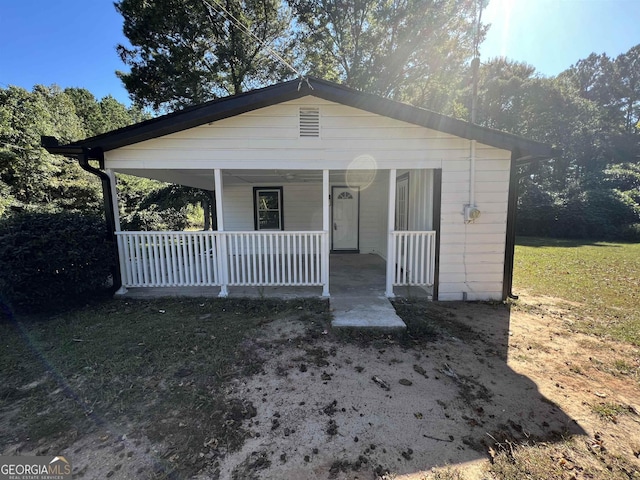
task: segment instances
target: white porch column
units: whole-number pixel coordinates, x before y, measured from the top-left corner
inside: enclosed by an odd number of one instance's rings
[[[388,209],[388,232],[386,272],[386,297],[391,298],[395,297],[393,290],[393,281],[395,262],[395,238],[393,234],[395,227],[395,211],[396,189],[396,169],[389,169],[389,186]]]
[[[329,290],[329,238],[330,226],[329,209],[329,170],[323,170],[322,208],[323,210],[323,232],[322,243],[322,274],[323,286],[322,297],[330,297]]]
[[[228,280],[227,245],[226,238],[224,234],[223,201],[223,187],[221,169],[214,169],[214,182],[216,205],[216,219],[218,232],[216,244],[216,253],[218,270],[221,284],[219,297],[228,297]]]
[[[125,259],[126,252],[123,243],[123,239],[116,233],[121,231],[121,227],[119,213],[119,208],[117,192],[117,183],[115,173],[112,169],[105,169],[105,172],[109,178],[110,182],[111,197],[109,200],[112,205],[114,220],[114,226],[116,234],[116,238],[120,268],[120,276],[121,286],[116,293],[116,295],[122,295],[127,293],[127,289],[122,285],[126,282],[124,276],[126,275],[125,270],[126,266]]]

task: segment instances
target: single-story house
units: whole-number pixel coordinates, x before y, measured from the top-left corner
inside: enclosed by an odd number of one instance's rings
[[[329,256],[333,253],[375,254],[386,262],[386,287],[380,293],[393,298],[395,287],[412,285],[425,288],[434,300],[503,300],[511,294],[515,233],[517,165],[554,156],[551,146],[483,127],[319,79],[311,78],[286,82],[229,97],[222,98],[67,145],[43,138],[47,151],[77,159],[83,167],[102,178],[108,223],[117,239],[119,266],[115,281],[122,290],[143,287],[217,287],[222,297],[234,286],[319,286],[323,296],[330,296]],[[216,232],[120,231],[116,191],[116,173],[125,173],[215,191],[217,228]],[[99,169],[89,165],[90,160],[98,160]]]

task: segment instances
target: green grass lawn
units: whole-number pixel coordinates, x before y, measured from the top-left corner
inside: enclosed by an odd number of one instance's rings
[[[573,327],[583,332],[610,336],[615,339],[640,345],[640,244],[611,243],[518,237],[516,247],[514,273],[514,293],[525,292],[535,295],[546,295],[577,303],[568,307],[577,319]]]

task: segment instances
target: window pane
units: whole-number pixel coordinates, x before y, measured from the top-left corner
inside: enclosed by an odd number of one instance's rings
[[[255,214],[257,222],[256,227],[257,230],[282,230],[282,191],[280,187],[274,188],[254,189],[254,202]]]
[[[261,191],[258,193],[259,197],[259,210],[279,210],[279,192],[275,191]]]
[[[280,229],[280,216],[279,211],[259,211],[259,230],[266,229]]]

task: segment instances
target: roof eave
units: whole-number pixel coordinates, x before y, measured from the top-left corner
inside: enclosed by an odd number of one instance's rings
[[[308,82],[293,80],[237,95],[218,99],[199,105],[64,146],[57,146],[57,153],[66,154],[79,148],[98,149],[106,151],[137,143],[238,115],[261,108],[300,98],[309,95],[398,120],[436,130],[470,140],[475,140],[483,144],[510,151],[518,150],[523,156],[552,158],[556,154],[551,146],[511,134],[483,127],[437,113],[370,94],[357,91],[345,86],[322,80],[313,78]]]
[[[295,99],[310,94],[300,90],[291,88],[291,84],[298,81],[291,81],[233,96],[217,99],[204,104],[192,107],[126,127],[75,143],[90,148],[100,147],[104,151],[110,150],[166,135],[238,115],[279,103]],[[219,104],[221,108],[212,108]]]

